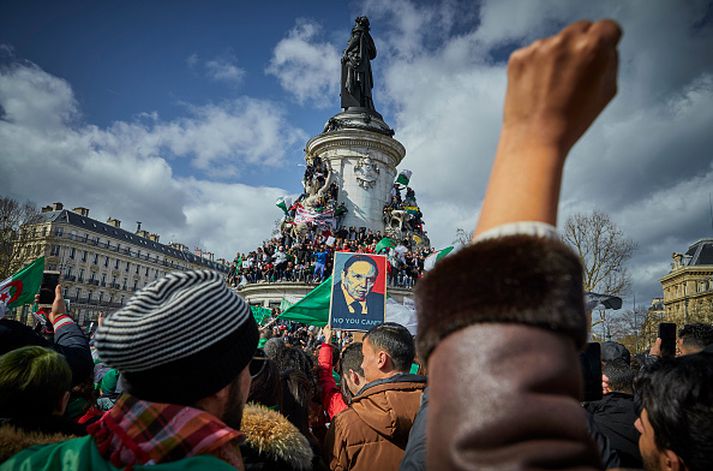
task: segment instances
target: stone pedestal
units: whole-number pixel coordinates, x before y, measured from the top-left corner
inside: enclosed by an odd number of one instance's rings
[[[334,117],[327,124],[323,133],[311,139],[306,146],[307,154],[319,157],[329,165],[333,173],[333,178],[339,188],[339,203],[344,203],[348,211],[342,222],[342,226],[366,227],[374,231],[384,232],[383,208],[390,198],[390,191],[397,174],[396,167],[404,157],[406,152],[404,146],[392,137],[393,131],[378,117],[369,115],[366,120],[362,114],[344,112]]]

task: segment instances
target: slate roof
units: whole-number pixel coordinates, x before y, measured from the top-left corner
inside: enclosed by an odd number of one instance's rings
[[[697,241],[690,246],[686,254],[691,257],[688,266],[709,265],[713,265],[713,238],[705,238]]]
[[[35,224],[50,222],[63,222],[97,235],[106,236],[121,240],[127,244],[165,254],[165,255],[184,260],[190,263],[199,264],[214,270],[225,272],[227,268],[220,264],[195,255],[190,252],[184,252],[164,244],[156,242],[120,228],[117,228],[66,209],[56,211],[52,211],[38,214],[31,219],[30,223]]]

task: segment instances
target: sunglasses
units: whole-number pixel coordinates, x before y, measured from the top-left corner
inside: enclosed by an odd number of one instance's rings
[[[256,378],[265,370],[268,359],[264,353],[258,352],[251,360],[249,367],[249,371],[252,378]]]

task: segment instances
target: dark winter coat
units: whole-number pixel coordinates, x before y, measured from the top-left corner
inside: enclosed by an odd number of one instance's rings
[[[604,396],[601,400],[587,403],[585,407],[591,414],[593,419],[601,433],[609,439],[610,446],[618,453],[622,467],[633,468],[642,467],[642,459],[638,448],[639,434],[634,425],[638,416],[632,395],[617,392],[613,392]]]

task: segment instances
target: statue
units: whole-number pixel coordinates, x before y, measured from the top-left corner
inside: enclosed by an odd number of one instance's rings
[[[369,19],[365,16],[361,16],[355,19],[355,25],[352,31],[352,35],[342,56],[341,85],[341,107],[345,110],[350,107],[363,108],[370,110],[375,110],[371,94],[373,86],[373,80],[370,61],[374,59],[377,53],[374,42],[369,32]]]

